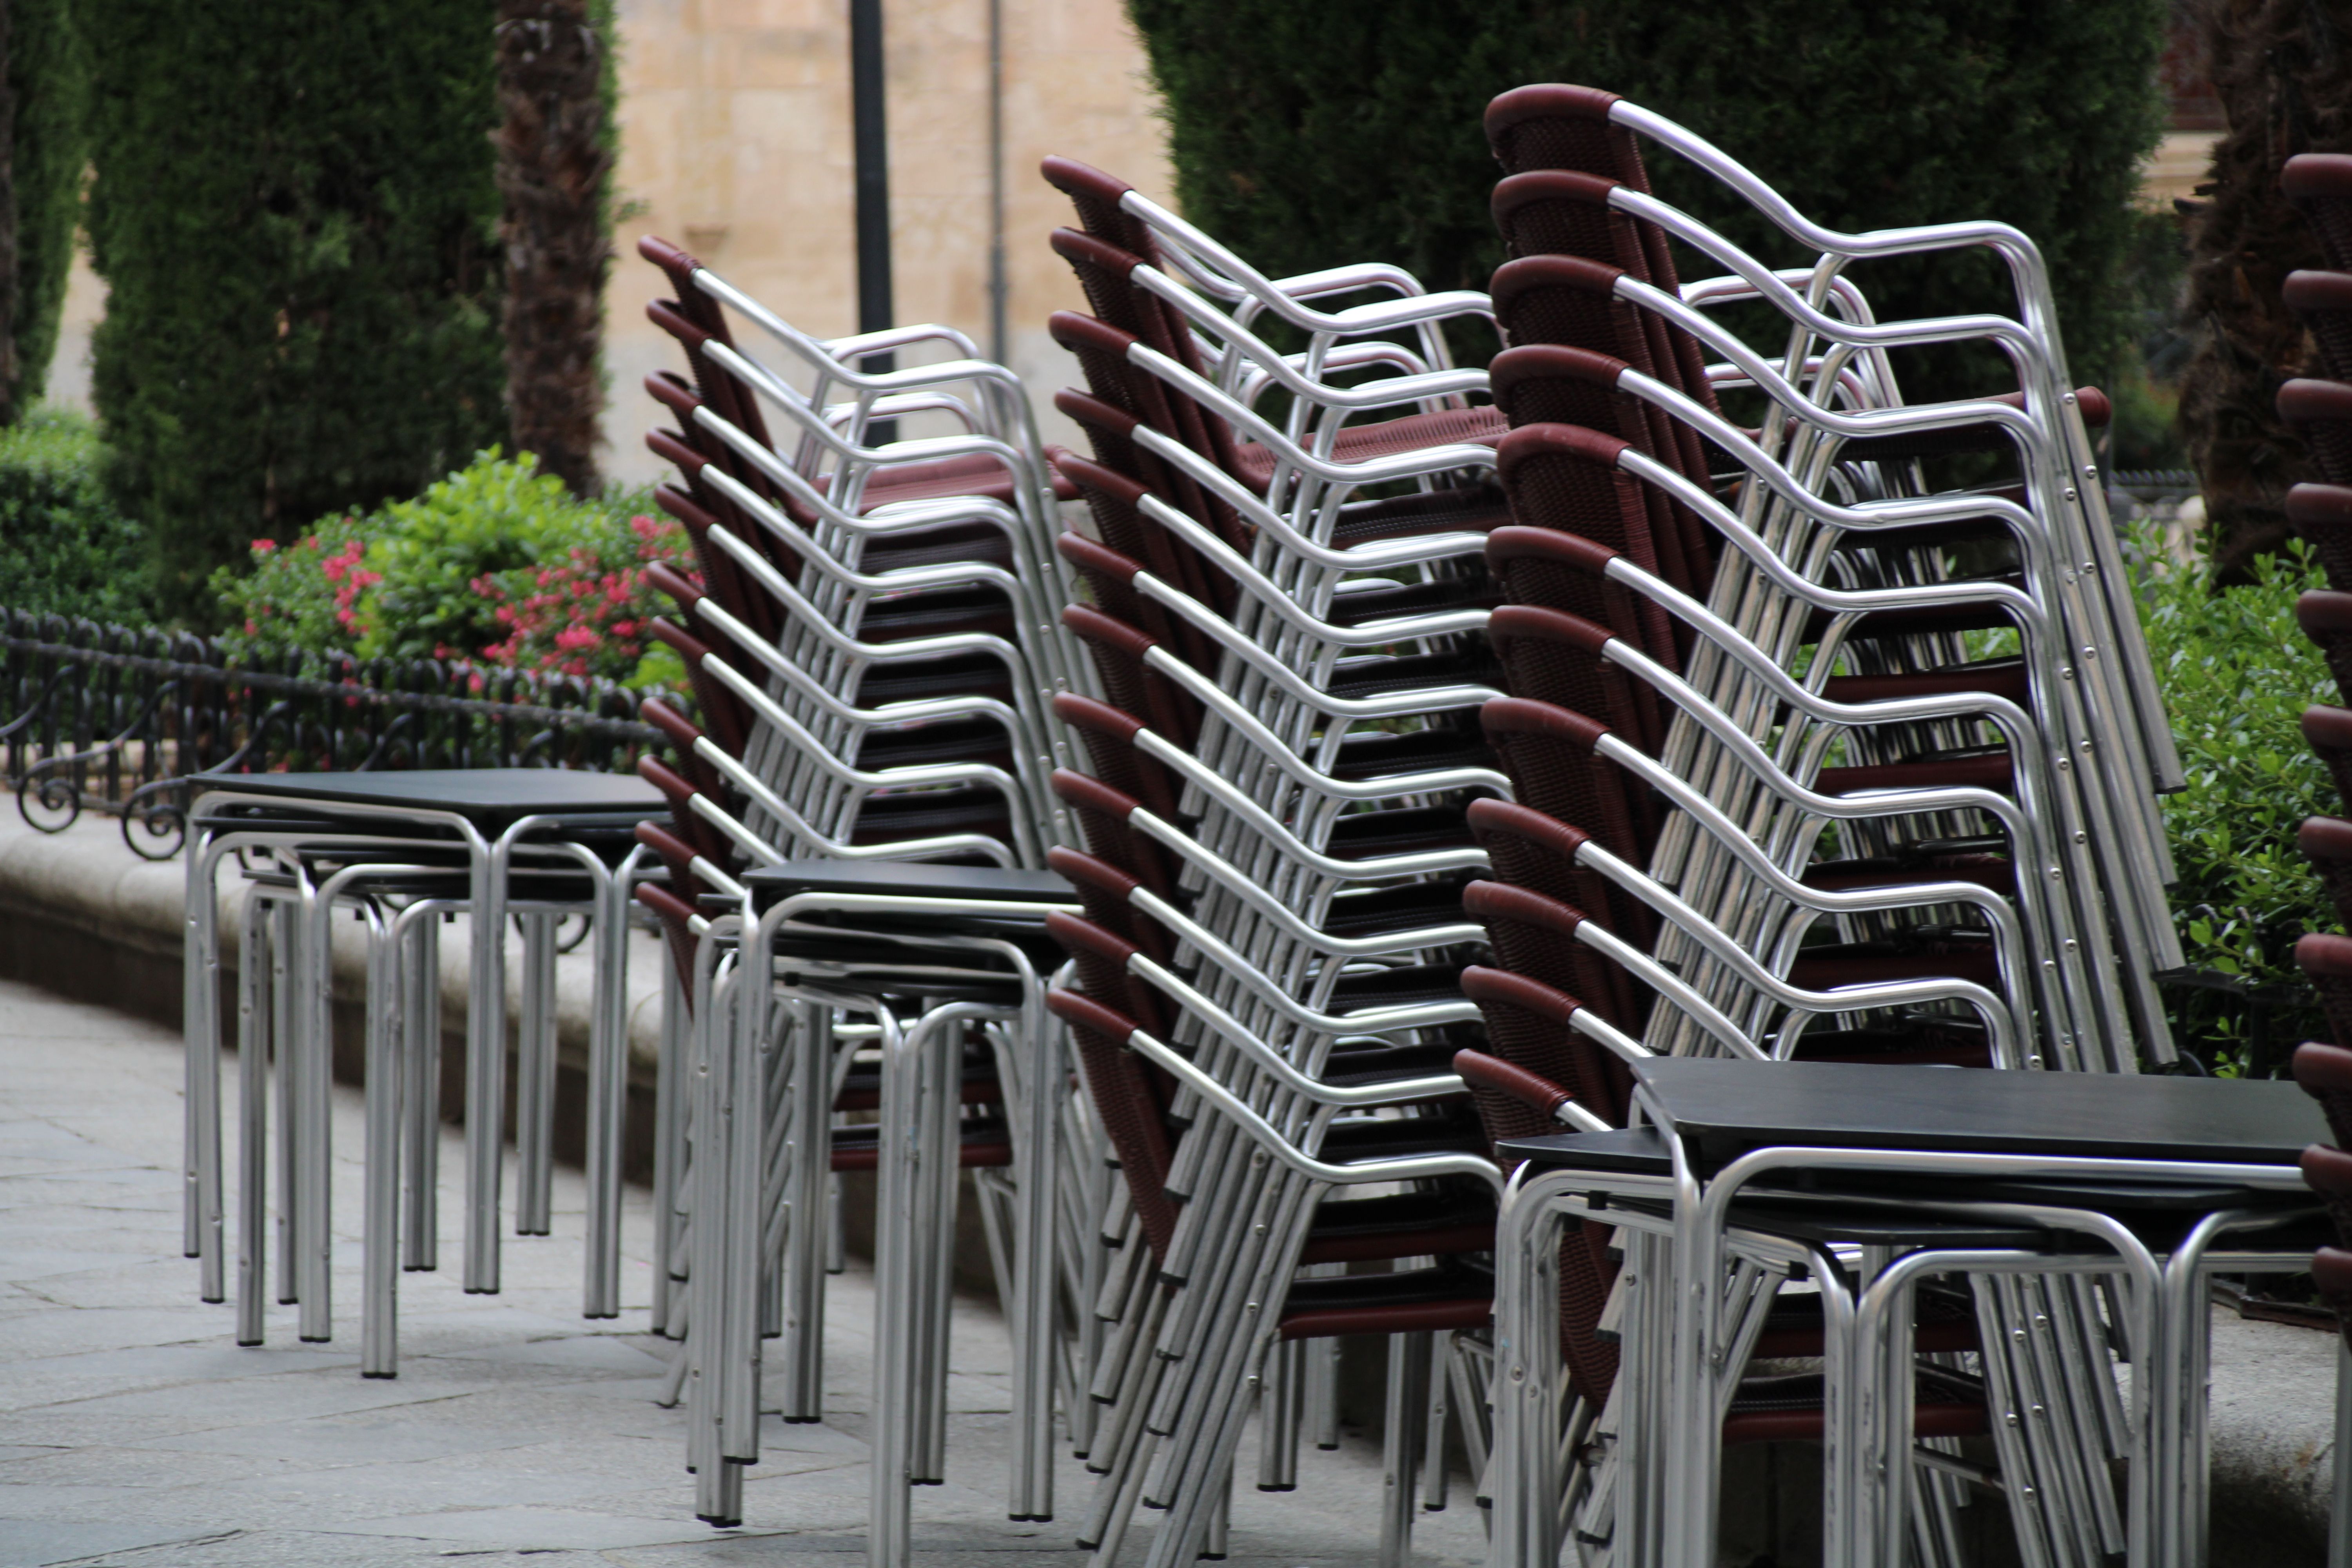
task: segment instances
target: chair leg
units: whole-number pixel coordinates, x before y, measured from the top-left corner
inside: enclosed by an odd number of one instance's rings
[[[1409,1559],[1423,1439],[1426,1428],[1433,1335],[1425,1331],[1389,1336],[1388,1384],[1384,1416],[1381,1531],[1378,1560],[1381,1568],[1403,1568]]]
[[[554,1004],[557,914],[532,912],[522,915],[522,967],[517,1066],[517,1165],[516,1234],[545,1237],[551,1230],[553,1110],[556,1068]]]
[[[2352,1568],[2352,1349],[2339,1337],[2337,1343],[2332,1499],[2327,1562],[2330,1568]]]
[[[275,1007],[271,979],[276,958],[272,935],[277,927],[276,905],[257,887],[246,895],[241,931],[237,1056],[240,1112],[237,1225],[236,1342],[254,1347],[263,1343],[267,1260],[268,1093]]]

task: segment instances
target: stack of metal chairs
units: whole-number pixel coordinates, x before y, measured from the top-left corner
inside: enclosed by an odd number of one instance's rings
[[[1848,237],[1814,226],[1735,160],[1666,119],[1591,89],[1531,86],[1490,105],[1486,129],[1505,172],[1493,205],[1510,257],[1491,287],[1507,348],[1489,367],[1495,402],[1510,418],[1496,470],[1515,516],[1486,549],[1501,596],[1488,632],[1512,695],[1482,716],[1516,795],[1469,809],[1494,874],[1465,892],[1490,934],[1493,961],[1464,976],[1488,1022],[1488,1048],[1459,1061],[1498,1136],[1549,1124],[1563,1100],[1619,1118],[1623,1060],[1645,1053],[2127,1072],[2173,1058],[2155,976],[2179,963],[2157,795],[2179,782],[2085,426],[2105,400],[2070,389],[2042,262],[2023,235],[1986,222]],[[2027,1276],[1991,1279],[1922,1305],[1916,1555],[1949,1561],[1959,1435],[1990,1436],[2026,1562],[2090,1561],[2125,1547],[2106,1461],[2125,1451],[2105,1307],[2084,1282]],[[1601,1226],[1562,1247],[1562,1353],[1577,1397],[1565,1517],[1588,1562],[1662,1561],[1660,1477],[1657,1394],[1676,1346],[1657,1319],[1629,1328],[1625,1278]],[[1880,321],[1864,291],[1874,258],[1989,246],[2009,265],[2015,312]],[[1650,192],[1643,151],[1657,147],[1742,200],[1807,258],[1775,268]],[[1901,350],[1951,342],[1990,344],[2015,367],[2017,390],[1999,398],[1911,403],[1895,376]],[[1733,1393],[1721,1441],[1826,1435],[1822,1383],[1757,1377]],[[1757,1305],[1739,1357],[1818,1354],[1819,1321],[1747,1269],[1725,1288]],[[1685,283],[1676,253],[1724,275]]]
[[[1483,631],[1491,590],[1478,553],[1507,514],[1491,478],[1500,416],[1467,401],[1486,378],[1450,364],[1444,327],[1486,315],[1483,295],[1430,293],[1391,267],[1357,267],[1276,281],[1117,179],[1057,158],[1044,172],[1074,203],[1080,226],[1052,237],[1092,307],[1050,322],[1087,381],[1055,400],[1086,432],[1094,455],[1058,459],[1088,510],[1060,544],[1089,591],[1064,617],[1093,654],[1105,699],[1061,701],[1088,769],[1056,776],[1087,844],[1053,857],[1087,911],[1052,923],[1075,962],[1074,985],[1053,995],[1125,1182],[1104,1214],[1087,1464],[1101,1477],[1078,1537],[1102,1563],[1117,1558],[1140,1510],[1163,1512],[1147,1552],[1154,1565],[1220,1555],[1247,1420],[1260,1415],[1256,1485],[1289,1489],[1302,1437],[1335,1444],[1337,1335],[1390,1336],[1381,1562],[1403,1561],[1416,1509],[1444,1500],[1451,1410],[1480,1464],[1496,1172],[1448,1059],[1476,1030],[1458,977],[1482,934],[1461,912],[1464,879],[1485,866],[1464,817],[1468,798],[1507,789],[1474,725],[1476,706],[1499,693]]]
[[[1487,1498],[1488,1323],[1502,1134],[1626,1124],[1630,1063],[1661,1054],[2126,1072],[2172,1057],[2154,976],[2178,963],[2157,795],[2179,781],[2087,431],[2104,400],[2069,387],[2042,264],[2025,237],[1993,223],[1837,236],[1681,127],[1601,92],[1548,86],[1507,93],[1488,112],[1507,261],[1486,294],[1435,291],[1378,264],[1276,279],[1116,178],[1059,158],[1044,169],[1077,216],[1051,238],[1088,302],[1048,323],[1084,380],[1053,397],[1089,451],[1042,453],[1015,382],[941,328],[819,342],[671,247],[649,245],[677,297],[655,308],[692,372],[647,383],[677,426],[652,441],[682,476],[660,499],[696,540],[700,580],[664,573],[702,722],[653,707],[680,761],[646,766],[674,819],[639,834],[669,879],[639,893],[669,931],[677,963],[657,1160],[661,1326],[675,1337],[703,1516],[739,1520],[740,1466],[756,1458],[762,1339],[779,1337],[782,1414],[816,1419],[832,1173],[878,1168],[875,1559],[904,1561],[908,1485],[940,1476],[953,1167],[974,1166],[1016,1347],[1014,1517],[1048,1518],[1053,1419],[1098,1479],[1076,1532],[1101,1564],[1142,1542],[1153,1568],[1223,1555],[1233,1487],[1293,1488],[1301,1442],[1337,1443],[1339,1335],[1388,1337],[1381,1563],[1404,1562],[1416,1511],[1443,1505],[1454,1441]],[[2123,1545],[2105,1464],[2125,1444],[2098,1289],[2026,1274],[1923,1295],[1918,1552],[1948,1560],[1966,1434],[1990,1433],[2028,1563],[2083,1562]],[[1588,1563],[1664,1561],[1618,1514],[1659,1506],[1658,1476],[1621,1462],[1629,1411],[1663,1382],[1672,1341],[1632,1321],[1611,1235],[1592,1226],[1561,1254],[1574,1481],[1559,1505]],[[1967,246],[1992,247],[2016,286],[2013,313],[1876,321],[1861,263]],[[1745,198],[1805,259],[1770,266],[1649,193],[1643,142]],[[1895,370],[1906,349],[1987,344],[2017,371],[2008,396],[1907,403]],[[1739,1385],[1748,1436],[1821,1436],[1820,1379]],[[1749,1350],[1803,1357],[1819,1327],[1746,1267],[1724,1286],[1756,1300]],[[1493,323],[1508,347],[1482,371],[1450,357]],[[869,373],[866,357],[922,343],[946,363]],[[883,421],[951,420],[961,433],[897,441]],[[1676,251],[1723,275],[1684,284]]]
[[[822,1418],[824,1273],[834,1262],[837,1174],[872,1170],[878,1184],[876,1450],[874,1555],[897,1562],[908,1550],[908,1486],[940,1479],[945,1437],[948,1319],[959,1171],[971,1171],[1000,1289],[1016,1321],[1014,1516],[1051,1514],[1047,1430],[1062,1320],[1066,1170],[1100,1185],[1099,1164],[1057,1157],[1073,1104],[1043,1005],[1044,915],[1062,903],[1015,896],[1059,888],[1042,865],[1065,835],[1046,782],[1060,756],[1050,708],[1080,671],[1056,617],[1070,594],[1052,542],[1055,498],[1018,383],[946,328],[913,328],[827,342],[807,335],[673,247],[645,242],[676,293],[650,312],[679,342],[691,375],[647,378],[677,426],[648,439],[680,474],[657,500],[692,535],[700,580],[655,568],[679,611],[654,629],[688,664],[701,724],[653,702],[645,714],[671,735],[677,763],[641,767],[671,802],[671,824],[640,830],[668,878],[637,892],[668,931],[676,970],[656,1152],[657,1327],[682,1342],[669,1392],[687,1405],[699,1514],[718,1524],[740,1522],[742,1468],[758,1459],[763,1340],[779,1340],[770,1389],[790,1422]],[[863,369],[883,353],[931,355],[908,370]],[[894,425],[920,417],[948,433],[898,440]],[[1067,1129],[1072,1148],[1090,1147],[1083,1122]]]

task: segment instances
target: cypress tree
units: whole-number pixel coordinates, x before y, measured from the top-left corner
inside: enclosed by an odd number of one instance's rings
[[[14,256],[12,305],[4,329],[14,361],[0,381],[0,425],[11,424],[41,397],[57,345],[65,290],[80,211],[81,184],[88,159],[82,122],[87,80],[85,61],[72,8],[67,0],[6,0],[6,87],[9,182],[13,198],[7,216]]]
[[[93,81],[89,121],[95,179],[88,214],[95,263],[110,285],[109,310],[94,342],[94,395],[115,459],[109,482],[124,511],[149,521],[163,608],[202,625],[217,614],[205,584],[219,564],[243,562],[251,538],[294,533],[322,515],[412,494],[503,436],[492,40],[496,0],[254,0],[231,7],[191,0],[81,0]]]
[[[1986,216],[2011,222],[2035,237],[2050,267],[2076,374],[2101,374],[2126,340],[2129,303],[2120,281],[2133,233],[2127,203],[2161,121],[2155,76],[2165,0],[1749,0],[1740,5],[1601,5],[1565,0],[1360,0],[1341,8],[1276,0],[1128,0],[1166,108],[1179,196],[1186,214],[1276,276],[1366,258],[1404,265],[1432,288],[1482,288],[1501,253],[1486,205],[1498,174],[1480,130],[1485,103],[1511,86],[1554,80],[1609,89],[1689,126],[1756,171],[1817,222],[1848,231]],[[2004,278],[1988,254],[1973,251],[1923,262],[1871,263],[1855,271],[1883,318],[2000,305]],[[1780,265],[1801,258],[1718,186],[1661,153],[1649,160],[1657,191]],[[1945,384],[1962,372],[1945,353],[1906,375]]]

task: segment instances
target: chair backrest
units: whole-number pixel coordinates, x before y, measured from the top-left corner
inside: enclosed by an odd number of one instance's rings
[[[2281,171],[2280,187],[2317,234],[2333,267],[2352,271],[2352,153],[2302,153],[2288,159]]]
[[[1070,1028],[1090,1098],[1118,1159],[1122,1175],[1155,1262],[1163,1260],[1176,1230],[1177,1206],[1167,1187],[1175,1142],[1166,1120],[1166,1090],[1143,1058],[1125,1047],[1135,1025],[1120,1013],[1092,997],[1056,987],[1047,994],[1047,1007]]]
[[[1578,937],[1578,929],[1593,917],[1579,907],[1523,888],[1481,879],[1467,884],[1463,890],[1464,911],[1486,927],[1496,966],[1584,999],[1610,1025],[1636,1036],[1646,1022],[1654,998],[1617,964]]]
[[[2336,1045],[2352,1047],[2352,937],[2331,933],[2310,933],[2299,939],[2294,949],[2295,963],[2315,990]]]
[[[2311,548],[2332,588],[2352,593],[2352,487],[2331,484],[2300,483],[2289,488],[2284,503],[2288,523]]]
[[[2291,272],[2281,286],[2283,298],[2310,329],[2328,374],[2340,380],[2352,380],[2352,272],[2305,269]]]
[[[2329,770],[2341,798],[2352,808],[2352,709],[2327,705],[2314,705],[2305,710],[2300,721],[2301,732]]]
[[[2297,845],[2300,851],[2313,863],[2338,920],[2352,928],[2352,820],[2324,816],[2306,818],[2298,829]]]
[[[2275,402],[2281,418],[2299,436],[2311,454],[2321,480],[2332,485],[2352,485],[2352,383],[2298,377],[2282,384]]]
[[[2309,590],[2299,595],[2295,607],[2297,623],[2305,635],[2321,651],[2337,684],[2339,693],[2352,703],[2352,593],[2334,590]]]
[[[1478,1006],[1487,1029],[1491,1052],[1517,1067],[1561,1086],[1590,1111],[1613,1125],[1624,1125],[1633,1081],[1629,1067],[1615,1055],[1586,1037],[1577,1027],[1577,1016],[1585,1005],[1574,994],[1546,984],[1533,976],[1486,965],[1470,965],[1461,973],[1463,994]]]
[[[1643,847],[1620,858],[1640,864],[1663,822],[1654,800],[1605,760],[1594,757],[1594,748],[1609,727],[1570,709],[1525,699],[1491,700],[1481,710],[1481,726],[1512,784],[1516,801],[1582,830],[1605,847]]]

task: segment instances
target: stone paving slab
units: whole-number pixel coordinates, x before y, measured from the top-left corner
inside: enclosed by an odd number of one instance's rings
[[[70,1563],[194,1568],[436,1563],[690,1568],[740,1563],[846,1568],[863,1556],[872,1289],[862,1269],[834,1280],[828,1305],[825,1425],[766,1424],[762,1462],[746,1471],[746,1529],[718,1532],[694,1519],[680,1413],[653,1404],[672,1347],[649,1332],[646,1194],[630,1193],[622,1318],[594,1324],[578,1317],[583,1192],[575,1171],[557,1171],[555,1237],[506,1241],[504,1293],[469,1298],[450,1273],[403,1275],[400,1377],[370,1382],[356,1375],[360,1107],[353,1090],[335,1089],[335,1342],[298,1344],[292,1308],[270,1308],[266,1348],[236,1348],[229,1308],[196,1301],[194,1264],[178,1257],[182,1061],[177,1037],[152,1026],[0,982],[0,1568]],[[1003,1517],[1009,1348],[992,1307],[960,1302],[953,1345],[948,1482],[915,1495],[918,1568],[1078,1568],[1070,1537],[1091,1479],[1066,1457],[1055,1477],[1061,1522],[1013,1524]],[[1303,1453],[1300,1492],[1236,1496],[1232,1560],[1250,1565],[1363,1563],[1373,1554],[1380,1487],[1376,1451],[1357,1440],[1337,1454]],[[1454,1508],[1423,1519],[1419,1562],[1465,1564],[1483,1556],[1483,1531],[1458,1487]],[[453,1130],[445,1138],[442,1256],[454,1271],[462,1152]]]

